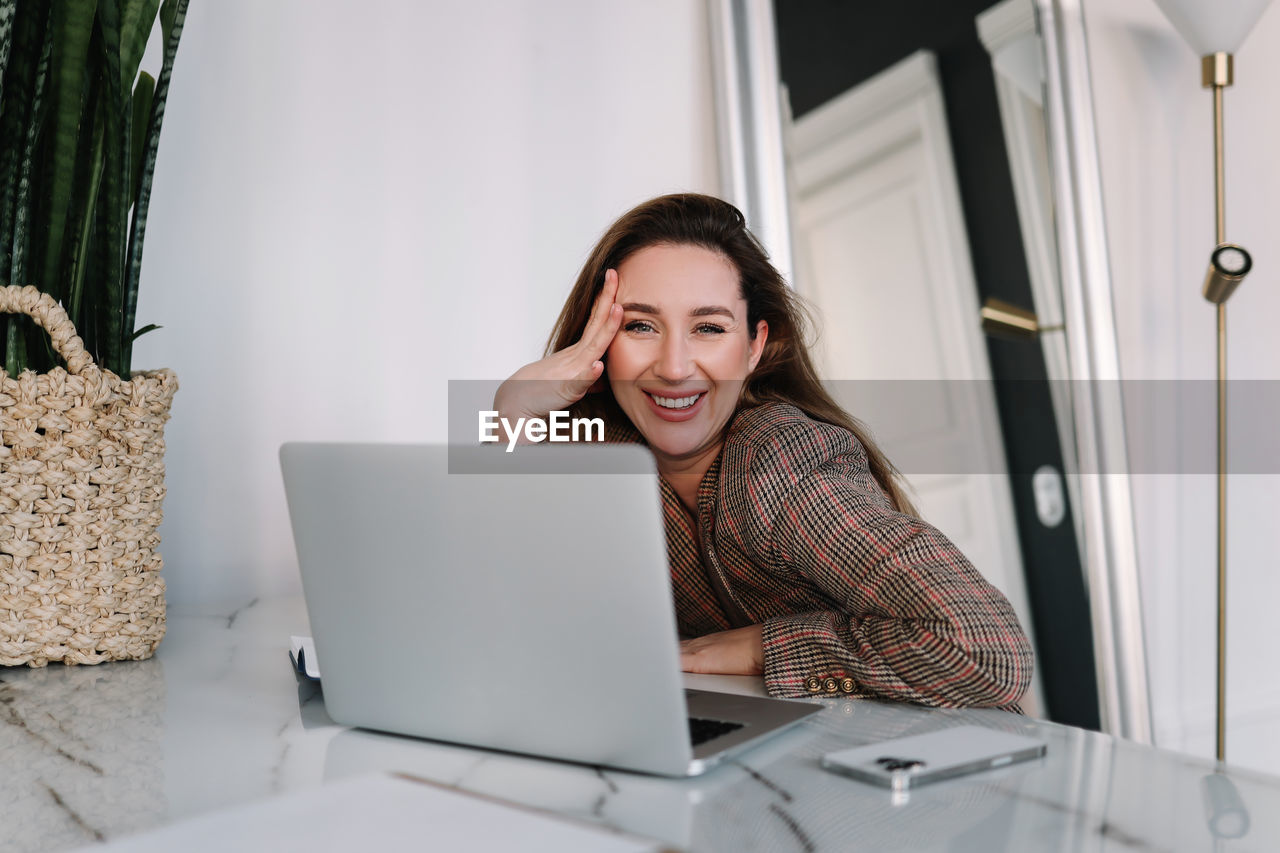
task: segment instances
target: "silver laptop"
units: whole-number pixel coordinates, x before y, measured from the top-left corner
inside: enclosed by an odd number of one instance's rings
[[[509,454],[500,449],[442,446],[289,443],[279,451],[292,524],[328,713],[338,723],[456,743],[669,776],[695,775],[822,708],[812,703],[683,690],[656,472],[651,455],[643,447],[614,445],[524,446]]]

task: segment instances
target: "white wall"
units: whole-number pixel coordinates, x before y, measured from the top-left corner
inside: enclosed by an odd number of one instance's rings
[[[1211,380],[1216,376],[1215,311],[1200,295],[1200,286],[1214,242],[1212,95],[1201,87],[1199,60],[1150,0],[1085,0],[1122,371],[1127,379]],[[1135,476],[1134,489],[1157,744],[1213,756],[1216,639],[1216,478],[1211,475]],[[1280,78],[1280,3],[1269,9],[1235,57],[1236,84],[1225,92],[1227,236],[1253,252],[1255,268],[1228,304],[1229,378],[1280,380],[1280,348],[1275,344],[1280,312],[1280,160],[1280,119],[1274,82]],[[1228,760],[1280,771],[1280,688],[1271,648],[1280,590],[1280,566],[1274,530],[1280,515],[1280,476],[1232,476],[1228,493],[1229,521]],[[1131,436],[1131,442],[1162,441],[1192,452],[1189,425],[1170,421],[1165,435]]]
[[[137,343],[134,366],[176,369],[181,385],[167,432],[167,486],[162,548],[171,603],[235,600],[296,589],[296,567],[276,455],[280,442],[293,439],[443,440],[448,379],[498,379],[537,356],[578,268],[597,237],[618,214],[643,199],[673,190],[718,190],[705,7],[695,0],[651,0],[645,3],[556,0],[309,2],[302,0],[192,2],[172,84],[150,213],[137,323],[164,325]]]

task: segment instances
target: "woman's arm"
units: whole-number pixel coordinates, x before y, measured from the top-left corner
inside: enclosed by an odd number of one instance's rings
[[[762,489],[780,497],[764,504],[770,516],[759,521],[768,526],[768,553],[759,554],[780,580],[807,584],[836,606],[766,620],[761,627],[766,685],[772,694],[790,696],[812,695],[811,679],[834,679],[843,692],[938,706],[1008,706],[1017,702],[1029,685],[1033,666],[1031,648],[1007,599],[985,579],[941,532],[921,520],[894,511],[868,470],[861,446],[846,431],[809,421],[767,435],[754,451],[749,465],[757,497]]]

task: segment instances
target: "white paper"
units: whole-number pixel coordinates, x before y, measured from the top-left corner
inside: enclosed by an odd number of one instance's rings
[[[433,784],[380,774],[363,776],[239,808],[201,816],[144,834],[89,848],[94,853],[171,853],[176,850],[185,853],[303,850],[365,851],[381,850],[500,850],[611,853],[653,853],[662,849],[659,842],[618,834],[603,828]]]

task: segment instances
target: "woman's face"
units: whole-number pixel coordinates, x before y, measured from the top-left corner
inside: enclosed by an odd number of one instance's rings
[[[744,380],[759,361],[767,336],[767,323],[759,321],[753,338],[747,323],[747,302],[741,297],[737,270],[725,256],[701,247],[686,245],[658,245],[642,249],[629,256],[618,268],[619,285],[616,300],[624,309],[622,324],[606,354],[607,377],[617,402],[649,444],[661,464],[696,459],[719,448],[726,427],[737,405]]]

